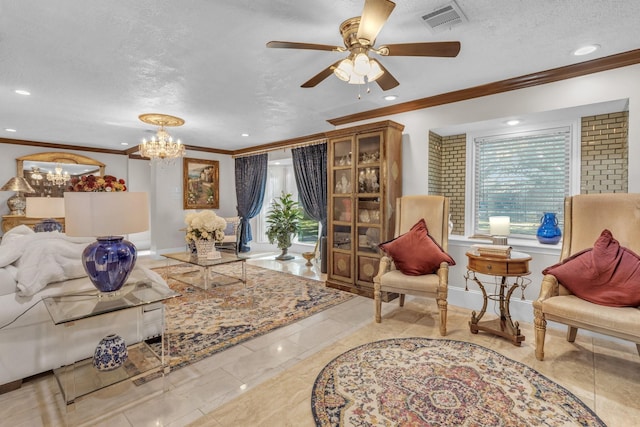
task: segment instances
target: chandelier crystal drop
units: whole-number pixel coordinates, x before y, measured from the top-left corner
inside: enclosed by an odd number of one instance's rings
[[[143,122],[159,126],[161,127],[154,136],[148,142],[145,138],[139,146],[139,152],[141,156],[146,157],[152,160],[168,163],[172,163],[175,159],[184,157],[186,153],[185,147],[179,139],[174,140],[172,136],[165,130],[165,126],[180,126],[184,124],[184,120],[177,117],[161,114],[152,113],[140,115],[139,118]]]
[[[56,173],[48,172],[46,176],[47,180],[52,182],[55,185],[60,186],[64,184],[70,180],[70,176],[68,172],[63,170],[59,165],[56,165],[54,169]]]

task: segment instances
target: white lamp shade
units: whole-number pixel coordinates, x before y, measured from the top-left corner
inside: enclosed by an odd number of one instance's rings
[[[340,62],[337,68],[334,69],[334,74],[340,79],[344,81],[349,81],[350,76],[353,70],[353,65],[351,60],[347,58]]]
[[[370,62],[371,67],[369,73],[367,74],[367,78],[369,82],[375,81],[376,80],[384,74],[384,72],[381,68],[379,63],[376,61],[372,59]]]
[[[510,217],[506,216],[493,216],[489,217],[490,227],[490,235],[495,236],[508,236],[510,233]]]
[[[363,53],[359,53],[355,58],[353,62],[353,72],[361,76],[364,76],[368,74],[370,70],[370,63],[369,59],[367,55]]]
[[[364,76],[359,75],[355,73],[352,73],[350,77],[349,84],[365,84]]]
[[[63,218],[65,214],[64,198],[60,197],[28,197],[26,200],[26,216],[30,218]]]
[[[149,227],[149,215],[148,196],[146,192],[68,192],[64,192],[65,216],[65,234],[74,237],[88,237],[113,236],[146,231]]]

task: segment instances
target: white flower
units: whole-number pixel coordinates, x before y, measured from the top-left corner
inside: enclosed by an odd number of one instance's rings
[[[226,227],[226,221],[222,218],[218,216],[211,209],[198,212],[191,212],[185,215],[185,223],[187,226],[187,232],[185,238],[188,241],[201,239],[210,240],[214,240],[221,242],[224,238],[224,230]]]

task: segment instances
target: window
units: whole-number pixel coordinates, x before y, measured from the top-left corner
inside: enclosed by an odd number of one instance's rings
[[[474,156],[472,164],[474,168],[473,179],[473,214],[474,234],[489,234],[489,216],[510,216],[511,236],[530,237],[535,236],[543,212],[555,212],[562,228],[564,198],[571,194],[572,135],[572,127],[568,125],[560,127],[540,129],[525,132],[488,136],[476,136],[472,138],[473,149],[468,151]]]
[[[260,213],[257,218],[257,234],[256,238],[258,243],[269,243],[266,234],[267,225],[266,217],[271,207],[272,201],[284,193],[291,193],[294,200],[298,200],[298,194],[292,162],[289,152],[289,158],[269,160],[267,172],[267,180],[263,205]],[[294,238],[294,243],[306,243],[315,244],[318,239],[319,227],[319,223],[308,217],[305,212],[301,225],[301,231],[299,235]]]

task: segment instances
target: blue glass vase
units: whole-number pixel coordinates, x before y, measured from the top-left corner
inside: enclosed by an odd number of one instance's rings
[[[555,213],[545,212],[541,218],[541,224],[537,231],[537,238],[540,243],[547,244],[556,244],[560,241],[562,233],[560,228],[558,225],[558,221]]]
[[[82,259],[85,270],[95,287],[102,292],[113,292],[118,290],[123,286],[130,274],[135,264],[137,256],[135,245],[119,236],[109,236],[107,237],[98,237],[96,242],[92,243],[84,249]]]

